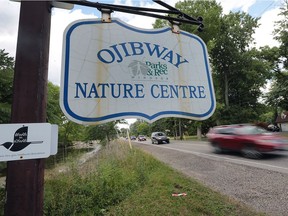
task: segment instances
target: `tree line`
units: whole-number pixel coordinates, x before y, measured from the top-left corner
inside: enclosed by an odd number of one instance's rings
[[[175,7],[181,11],[194,17],[203,17],[205,27],[203,32],[198,32],[197,27],[187,24],[180,25],[180,29],[198,35],[207,45],[212,70],[212,74],[217,104],[215,113],[210,119],[201,122],[184,119],[171,118],[163,119],[144,127],[146,123],[142,121],[135,122],[131,127],[133,133],[145,133],[149,127],[149,133],[156,130],[167,131],[173,136],[178,136],[182,137],[184,133],[191,135],[197,133],[197,127],[205,135],[211,126],[225,124],[248,123],[256,123],[275,124],[276,117],[282,112],[288,110],[288,62],[287,58],[288,52],[288,0],[283,0],[279,15],[280,19],[275,23],[273,33],[274,37],[279,43],[279,47],[271,47],[267,46],[256,48],[253,35],[259,26],[259,18],[254,18],[250,15],[244,12],[231,12],[224,15],[222,5],[214,0],[208,1],[197,1],[187,0],[185,1],[176,3]],[[159,28],[169,25],[168,21],[158,19],[154,24],[154,28]],[[262,91],[268,83],[271,87],[265,92]]]
[[[255,48],[253,35],[259,26],[259,18],[255,18],[244,12],[231,12],[224,15],[222,6],[214,0],[208,1],[197,1],[188,0],[176,3],[175,7],[181,11],[194,17],[203,16],[205,28],[203,32],[198,32],[197,27],[187,24],[180,25],[182,30],[198,35],[207,45],[211,66],[217,104],[215,113],[209,119],[202,121],[174,118],[165,118],[149,124],[140,119],[130,126],[131,134],[137,135],[141,134],[148,135],[153,131],[166,131],[171,135],[181,137],[185,134],[195,134],[201,129],[203,135],[214,125],[241,123],[251,123],[264,122],[268,124],[274,124],[278,114],[288,110],[288,57],[288,0],[284,0],[280,9],[279,20],[275,24],[273,33],[274,37],[279,43],[279,47],[266,47]],[[60,87],[48,82],[47,122],[59,125],[59,144],[64,146],[71,145],[73,140],[109,140],[114,138],[118,135],[126,136],[125,128],[121,130],[117,126],[119,122],[125,123],[125,119],[95,126],[87,126],[79,125],[68,120],[61,111],[59,104],[59,97]],[[9,56],[5,49],[0,49],[0,123],[10,123],[11,107],[13,96],[14,57]],[[152,27],[157,28],[170,25],[169,21],[157,19]],[[265,93],[262,89],[269,83],[271,87]]]

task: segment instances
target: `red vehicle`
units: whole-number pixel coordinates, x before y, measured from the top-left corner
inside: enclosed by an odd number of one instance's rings
[[[280,150],[288,150],[288,139],[275,133],[271,133],[260,127],[252,125],[224,125],[222,126],[217,126],[211,129],[207,134],[208,139],[214,149],[214,153],[220,153],[225,150],[237,151],[242,153],[244,157],[255,158],[260,158],[263,153],[275,151]]]

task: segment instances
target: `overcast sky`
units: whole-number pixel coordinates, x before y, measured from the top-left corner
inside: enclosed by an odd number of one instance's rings
[[[265,45],[274,46],[278,44],[273,39],[272,32],[274,28],[273,26],[279,12],[279,8],[281,4],[281,0],[217,0],[223,6],[224,13],[228,13],[230,11],[244,11],[255,17],[261,17],[260,21],[261,27],[256,31],[255,38],[257,46],[263,46]],[[48,80],[58,85],[60,84],[62,45],[63,32],[66,26],[74,20],[90,18],[98,18],[100,15],[97,9],[90,9],[86,7],[79,7],[79,6],[70,11],[62,9],[53,9],[52,17],[50,49],[49,70],[49,75]],[[0,49],[4,49],[11,56],[15,58],[20,5],[20,3],[7,0],[0,0]],[[143,28],[152,28],[152,24],[155,20],[152,18],[136,15],[131,15],[123,13],[114,12],[111,17],[116,17],[128,23],[128,24]],[[100,3],[110,3],[131,5],[135,5],[143,7],[162,8],[161,6],[150,1],[144,1],[140,0],[134,1],[129,0],[125,1],[116,0],[115,2],[111,1],[103,1]],[[164,2],[170,5],[174,6],[177,1],[173,0],[165,0]]]

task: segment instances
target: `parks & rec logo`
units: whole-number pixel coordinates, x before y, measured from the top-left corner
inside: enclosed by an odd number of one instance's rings
[[[168,81],[168,69],[167,64],[163,64],[160,62],[154,63],[150,61],[146,61],[142,62],[142,61],[133,60],[128,66],[128,67],[130,70],[131,75],[132,79],[139,80],[164,80]]]

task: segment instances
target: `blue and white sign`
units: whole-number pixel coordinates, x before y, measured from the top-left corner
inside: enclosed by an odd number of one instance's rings
[[[216,105],[213,85],[206,46],[202,40],[195,35],[182,31],[178,34],[172,32],[170,27],[150,30],[133,27],[115,18],[111,23],[104,23],[99,19],[94,20],[81,20],[71,23],[66,29],[64,34],[60,102],[62,110],[69,119],[80,124],[91,124],[107,122],[113,120],[126,118],[140,118],[152,122],[164,117],[179,117],[200,120],[206,119],[212,115]]]

